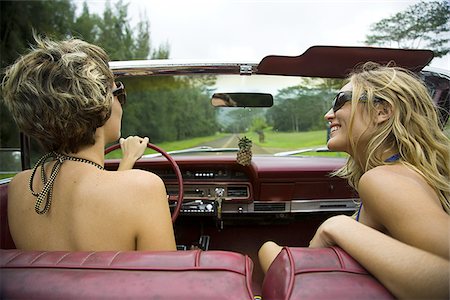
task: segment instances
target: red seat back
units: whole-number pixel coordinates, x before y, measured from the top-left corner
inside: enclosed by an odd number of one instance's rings
[[[263,283],[262,294],[264,300],[311,299],[330,299],[330,297],[342,299],[393,299],[392,294],[387,290],[357,262],[344,251],[337,247],[326,248],[320,249],[285,247],[276,258],[270,267],[266,275]]]
[[[251,288],[253,263],[248,256],[233,252],[223,251],[199,251],[155,252],[141,251],[119,252],[84,252],[0,250],[0,265],[2,276],[1,295],[6,298],[23,299],[109,299],[113,298],[130,299],[254,299]]]
[[[10,233],[8,222],[7,208],[8,200],[8,183],[0,184],[0,249],[16,249],[15,245]]]

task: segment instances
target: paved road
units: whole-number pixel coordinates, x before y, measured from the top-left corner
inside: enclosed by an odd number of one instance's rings
[[[232,134],[207,143],[204,143],[201,145],[205,146],[209,146],[215,148],[238,148],[238,138],[243,136],[241,135],[236,134]],[[257,145],[253,144],[252,146],[252,150],[254,154],[271,154],[267,150]]]

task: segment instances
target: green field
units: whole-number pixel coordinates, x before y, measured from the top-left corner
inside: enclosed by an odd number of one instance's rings
[[[202,145],[203,143],[216,140],[221,138],[227,136],[227,134],[222,133],[218,133],[212,136],[201,137],[190,139],[177,141],[165,142],[154,144],[166,151],[172,151],[190,148]],[[121,150],[117,149],[106,156],[106,158],[121,158]],[[148,149],[144,152],[147,154],[155,153],[155,151]]]
[[[326,145],[326,130],[303,132],[274,132],[270,130],[264,131],[265,137],[265,141],[260,143],[258,134],[254,132],[251,132],[236,134],[240,137],[246,136],[251,139],[254,145],[266,149],[268,154],[278,152],[287,151],[304,148],[322,147]],[[221,133],[211,136],[178,141],[159,143],[155,145],[167,151],[171,151],[185,149],[200,146],[213,141],[230,136],[230,134]],[[336,153],[330,152],[326,153],[322,152],[307,152],[300,155],[305,156],[305,155],[322,156],[343,157],[347,155],[340,153]],[[121,151],[119,149],[107,155],[107,158],[121,158]],[[146,154],[156,153],[153,150],[147,149],[145,153]],[[232,145],[228,147],[237,147],[237,145]]]
[[[15,173],[11,173],[9,174],[0,174],[0,180],[3,179],[12,177],[16,174]]]
[[[273,153],[297,149],[319,147],[326,145],[326,130],[305,132],[293,132],[289,133],[285,132],[274,132],[270,130],[264,131],[265,137],[265,142],[259,142],[259,136],[254,132],[241,133],[237,135],[240,137],[246,136],[251,139],[254,145],[261,147],[267,150],[267,153]],[[217,134],[210,136],[177,141],[159,143],[155,144],[166,151],[171,151],[178,150],[200,146],[206,143],[225,138],[230,136],[230,134],[218,133]],[[302,156],[310,155],[315,156],[345,157],[346,155],[342,153],[328,152],[307,152],[305,153],[301,153]],[[119,149],[110,153],[105,157],[108,159],[121,157],[121,150]],[[15,174],[0,174],[0,179],[7,178],[12,176]],[[147,149],[145,154],[155,153],[152,149]],[[237,147],[235,145],[229,147]]]
[[[275,148],[290,149],[295,149],[307,147],[313,147],[322,146],[326,145],[326,141],[327,135],[326,130],[303,132],[275,132],[268,130],[264,131],[265,137],[265,142],[260,144],[258,136],[255,132],[253,132],[246,134],[254,143],[263,147]]]

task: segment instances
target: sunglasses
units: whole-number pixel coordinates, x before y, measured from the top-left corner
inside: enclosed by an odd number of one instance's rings
[[[344,104],[352,99],[352,92],[350,91],[341,91],[343,92],[339,92],[333,100],[332,103],[332,108],[334,113],[335,113],[344,106]],[[367,101],[367,97],[364,93],[359,99],[359,101]],[[378,97],[374,97],[374,102],[379,102],[384,100]]]
[[[121,105],[122,106],[124,106],[126,102],[126,93],[124,85],[122,82],[119,81],[115,83],[117,87],[112,90],[112,95],[117,97],[119,102]]]

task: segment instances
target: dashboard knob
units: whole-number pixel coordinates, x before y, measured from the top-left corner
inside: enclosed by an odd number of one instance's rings
[[[220,187],[216,187],[218,188],[215,188],[215,193],[216,197],[223,197],[224,195],[225,189]]]

